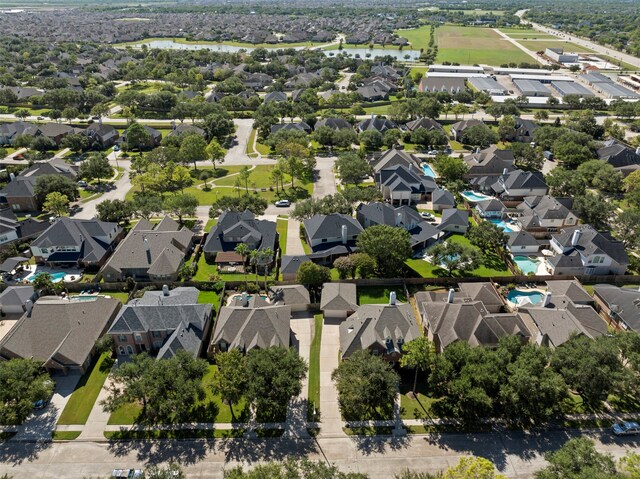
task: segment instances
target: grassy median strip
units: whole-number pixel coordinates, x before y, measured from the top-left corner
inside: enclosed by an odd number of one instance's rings
[[[244,433],[244,429],[197,429],[192,430],[133,430],[111,431],[105,431],[104,435],[107,439],[116,441],[121,440],[137,440],[160,439],[199,439],[222,438],[237,438],[242,437]]]
[[[52,438],[53,440],[62,441],[68,441],[77,439],[81,433],[81,431],[54,431],[52,434]]]
[[[66,425],[85,424],[101,390],[110,371],[110,353],[104,353],[100,357],[91,370],[86,372],[80,379],[75,389],[65,407],[58,422],[59,425]]]

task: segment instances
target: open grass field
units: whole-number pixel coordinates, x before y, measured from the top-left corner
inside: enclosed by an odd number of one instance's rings
[[[428,48],[430,29],[430,25],[426,25],[421,27],[413,29],[399,30],[395,32],[399,35],[406,38],[411,44],[411,48],[417,50],[421,48],[426,49]]]
[[[446,25],[436,29],[438,49],[437,63],[448,61],[453,63],[468,64],[485,64],[497,66],[508,63],[530,62],[534,59],[501,37],[498,33],[491,29],[450,25]]]
[[[561,48],[568,52],[584,52],[588,53],[593,51],[586,48],[570,42],[554,40],[524,40],[516,39],[521,46],[533,51],[543,51],[547,48]]]
[[[144,40],[115,44],[114,47],[119,48],[130,46],[131,47],[139,47],[154,41],[172,41],[176,43],[188,45],[225,45],[253,49],[258,48],[281,49],[300,47],[313,47],[323,45],[326,43],[305,42],[289,43],[276,43],[278,44],[264,43],[255,44],[236,41],[208,41],[204,40],[190,41],[184,38],[178,37],[169,38],[151,37]]]

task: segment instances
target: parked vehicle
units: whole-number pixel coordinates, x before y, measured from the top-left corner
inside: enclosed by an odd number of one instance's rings
[[[111,477],[117,479],[138,479],[143,477],[143,470],[133,469],[113,469]]]
[[[421,217],[422,217],[428,220],[430,219],[434,219],[434,217],[431,213],[424,211],[422,212],[420,212]]]
[[[87,181],[81,180],[77,182],[78,186],[83,187],[87,187],[88,185]]]
[[[275,202],[275,206],[278,207],[289,207],[291,203],[290,202],[290,201],[285,199],[283,200],[279,200]]]
[[[624,422],[620,423],[617,423],[612,426],[613,433],[617,436],[630,435],[636,435],[640,434],[640,425],[636,422]]]

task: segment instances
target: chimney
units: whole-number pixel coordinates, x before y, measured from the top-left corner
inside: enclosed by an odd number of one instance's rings
[[[376,116],[375,113],[371,113],[371,120],[374,120]]]
[[[544,296],[542,307],[547,307],[551,304],[552,294],[551,292],[546,292]]]
[[[448,294],[447,299],[447,303],[453,303],[454,299],[455,291],[453,288],[450,288]]]
[[[396,300],[397,298],[395,290],[390,292],[389,304],[392,305],[396,305]]]
[[[10,180],[11,181],[15,180],[15,174],[12,172],[9,174]]]
[[[29,299],[25,302],[26,313],[27,311],[27,316],[30,317],[31,315],[32,310],[33,306],[33,302]]]
[[[248,299],[248,295],[246,291],[243,291],[241,296],[242,300],[242,305],[243,307],[247,307],[249,302]]]
[[[480,153],[481,150],[480,147],[477,147],[475,151],[476,154]]]
[[[168,285],[164,284],[162,287],[163,296],[169,296],[169,290]]]
[[[571,242],[571,246],[575,247],[576,246],[578,245],[582,234],[580,229],[575,229],[572,235]]]
[[[403,216],[402,212],[398,212],[396,215],[396,227],[402,226],[401,225],[403,221]]]
[[[145,236],[143,239],[146,251],[149,253],[150,251],[150,245],[147,238]]]
[[[637,147],[635,151],[636,155],[640,156],[640,146],[638,147]]]
[[[508,173],[508,168],[505,167],[503,170],[502,174],[505,175],[509,174]]]
[[[347,225],[342,225],[341,230],[342,244],[347,244],[348,239],[347,234]]]

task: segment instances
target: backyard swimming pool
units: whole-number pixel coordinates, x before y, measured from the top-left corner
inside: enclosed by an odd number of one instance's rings
[[[514,256],[513,259],[516,264],[524,274],[529,274],[531,273],[536,274],[538,266],[539,266],[540,262],[538,259],[524,256]]]
[[[522,305],[530,302],[532,304],[536,305],[540,303],[544,295],[541,291],[531,290],[533,291],[524,291],[513,289],[508,292],[507,296],[507,300],[517,305]]]
[[[49,273],[51,277],[53,283],[57,283],[64,280],[66,273],[64,272],[51,272],[53,273]],[[36,279],[35,278],[44,273],[42,272],[37,272],[25,278],[27,281],[32,282]]]
[[[463,197],[472,202],[478,202],[493,198],[490,196],[486,195],[469,190],[467,190],[460,193]]]
[[[501,228],[504,232],[508,233],[514,231],[510,226],[510,225],[503,220],[495,219],[489,219],[487,220]]]
[[[434,178],[436,177],[436,174],[432,167],[427,163],[422,163],[422,169],[425,175],[426,176]]]

